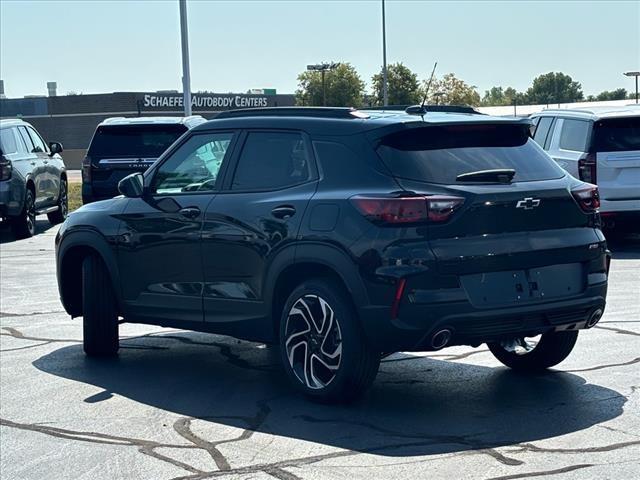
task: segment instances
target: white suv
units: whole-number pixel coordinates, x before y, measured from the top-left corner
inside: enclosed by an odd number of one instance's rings
[[[575,177],[587,182],[598,185],[601,199],[600,209],[605,227],[619,229],[630,229],[640,232],[640,106],[636,105],[618,107],[600,107],[548,110],[532,115],[533,125],[533,137],[559,165]]]

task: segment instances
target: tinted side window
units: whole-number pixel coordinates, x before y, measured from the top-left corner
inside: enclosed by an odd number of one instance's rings
[[[31,138],[27,132],[25,127],[18,127],[18,131],[23,141],[27,148],[28,153],[29,152],[33,152],[35,147]]]
[[[272,132],[252,132],[248,134],[240,156],[231,187],[234,190],[263,190],[278,189],[302,183],[311,179],[309,155],[305,141],[300,133]]]
[[[34,152],[48,152],[48,148],[40,136],[36,131],[31,128],[27,128],[27,132],[28,131],[34,145]]]
[[[535,132],[533,138],[540,146],[544,147],[553,121],[553,117],[541,117],[536,127]]]
[[[18,145],[17,140],[15,136],[15,128],[6,128],[0,130],[0,147],[3,153],[7,155],[13,154],[18,152]]]
[[[590,123],[586,121],[568,119],[564,119],[559,144],[560,149],[583,152],[586,151],[586,147]]]
[[[232,133],[211,134],[195,135],[189,139],[160,166],[154,178],[153,189],[157,194],[170,194],[183,192],[204,191],[215,190],[221,166],[230,146],[233,137]]]

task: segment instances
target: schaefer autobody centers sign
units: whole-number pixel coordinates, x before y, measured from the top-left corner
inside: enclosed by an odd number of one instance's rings
[[[296,103],[294,95],[225,94],[217,94],[213,93],[201,94],[192,94],[191,102],[193,111],[224,110],[240,108],[252,108],[278,106],[292,106]],[[183,96],[180,94],[167,94],[153,93],[143,95],[141,101],[143,110],[152,111],[181,110],[183,107]]]

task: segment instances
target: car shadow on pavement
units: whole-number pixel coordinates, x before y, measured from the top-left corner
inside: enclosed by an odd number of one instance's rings
[[[376,382],[364,398],[351,405],[325,405],[314,403],[295,393],[288,385],[278,363],[275,349],[212,335],[179,331],[122,339],[119,357],[111,359],[91,359],[84,356],[81,345],[66,346],[41,357],[32,364],[43,372],[100,388],[95,394],[74,396],[73,389],[55,402],[86,402],[110,409],[108,403],[118,396],[181,416],[175,425],[196,422],[206,422],[206,432],[228,432],[228,427],[235,427],[241,432],[259,432],[313,442],[343,449],[389,456],[407,456],[489,449],[490,455],[493,447],[521,444],[583,430],[621,415],[626,398],[615,390],[588,383],[579,375],[558,371],[535,376],[521,375],[504,368],[461,363],[469,355],[490,355],[481,349],[450,357],[456,362],[397,353],[383,361]],[[443,359],[447,351],[437,352]],[[109,409],[109,416],[119,414]],[[208,442],[220,440],[207,437]]]
[[[14,235],[9,224],[5,222],[6,223],[0,223],[0,244],[10,243],[11,242],[18,241]],[[46,218],[46,215],[41,218],[36,219],[36,231],[35,235],[43,233],[54,227]]]

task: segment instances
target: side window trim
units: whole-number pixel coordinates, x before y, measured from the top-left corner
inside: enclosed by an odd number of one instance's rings
[[[550,148],[551,140],[553,136],[553,134],[556,128],[557,121],[557,117],[551,117],[552,119],[551,124],[548,131],[543,144],[543,149],[547,152]]]
[[[34,128],[30,127],[26,127],[27,131],[31,138],[34,145],[34,150],[36,146],[37,147],[35,144],[35,140],[38,139],[42,144],[43,145],[42,152],[33,152],[36,153],[49,153],[48,150],[49,150],[47,145],[43,138],[40,135]]]
[[[302,130],[290,129],[267,128],[263,129],[260,128],[244,129],[239,137],[235,151],[233,156],[230,160],[222,188],[220,192],[233,193],[274,192],[291,188],[318,181],[319,177],[319,173],[315,154],[312,142],[307,132]],[[307,152],[307,156],[310,163],[310,177],[305,181],[299,183],[278,188],[256,189],[232,189],[232,184],[235,177],[241,154],[251,133],[293,133],[301,135]]]
[[[29,134],[24,126],[18,126],[18,131],[23,141],[26,145],[27,154],[28,153],[34,153],[35,146]]]
[[[146,171],[145,180],[145,188],[151,196],[159,196],[163,197],[170,196],[195,195],[209,195],[220,192],[222,189],[223,181],[231,159],[236,149],[235,147],[238,143],[238,138],[240,135],[240,131],[236,129],[222,129],[216,130],[204,131],[186,135],[180,143],[164,153],[161,161],[151,169]],[[153,192],[154,180],[157,173],[165,163],[171,159],[181,148],[193,138],[197,136],[211,136],[225,133],[233,135],[231,141],[228,147],[218,174],[214,188],[210,190],[164,193]]]

